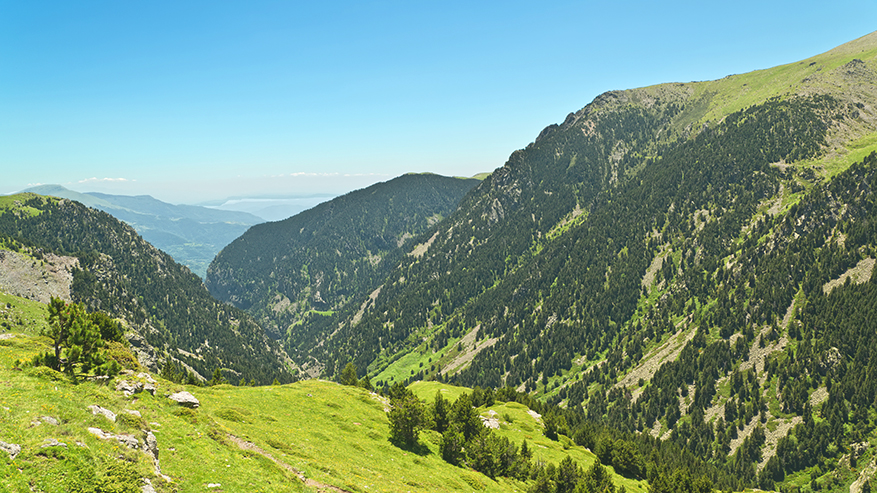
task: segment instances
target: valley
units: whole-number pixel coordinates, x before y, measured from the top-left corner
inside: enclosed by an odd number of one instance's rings
[[[335,198],[285,220],[252,226],[211,260],[204,282],[123,222],[72,200],[30,193],[0,197],[0,300],[5,303],[0,343],[0,441],[21,451],[0,453],[0,484],[12,491],[108,491],[115,480],[129,491],[440,491],[672,492],[743,491],[871,491],[877,464],[877,206],[877,32],[819,55],[778,67],[702,82],[674,83],[605,93],[511,154],[506,164],[478,180],[413,173]],[[33,363],[49,348],[47,304],[56,296],[119,321],[128,341],[118,360],[126,372],[106,379],[73,369],[63,373]],[[126,396],[117,390],[120,381],[157,382],[155,391]],[[168,394],[188,391],[201,402],[196,410],[170,403]],[[85,411],[92,404],[137,418],[110,421]],[[90,427],[114,435],[104,441]],[[161,459],[148,450],[157,439]]]

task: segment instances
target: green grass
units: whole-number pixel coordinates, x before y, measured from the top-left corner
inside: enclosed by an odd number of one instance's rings
[[[541,422],[528,413],[529,409],[525,405],[515,402],[497,402],[494,406],[478,408],[479,414],[486,416],[489,410],[495,411],[500,422],[500,427],[496,432],[499,436],[507,438],[519,446],[525,439],[533,453],[533,460],[557,464],[569,454],[580,466],[587,468],[592,466],[597,457],[588,450],[573,444],[569,438],[561,435],[560,440],[553,441],[544,436]],[[471,392],[471,389],[434,382],[420,382],[412,383],[409,387],[416,396],[430,403],[434,400],[436,393],[441,392],[444,398],[452,402],[462,394]],[[607,469],[614,475],[613,479],[617,487],[623,486],[630,492],[647,492],[647,482],[630,479],[616,474],[610,465]],[[512,418],[510,423],[506,417]]]
[[[32,207],[21,205],[26,201],[33,198],[39,198],[44,202],[49,199],[46,198],[33,193],[22,193],[12,195],[0,196],[0,211],[9,210],[21,211],[32,217],[39,215],[42,211]]]

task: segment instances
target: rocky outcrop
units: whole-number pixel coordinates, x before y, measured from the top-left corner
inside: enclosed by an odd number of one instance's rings
[[[41,448],[59,447],[66,448],[67,448],[67,444],[59,441],[57,439],[53,438],[47,438],[41,446]]]
[[[134,450],[140,449],[140,444],[138,439],[132,435],[128,434],[122,434],[116,435],[102,430],[101,428],[89,427],[88,432],[103,440],[110,440],[115,439],[122,445]]]
[[[109,410],[97,405],[90,405],[87,409],[91,411],[93,415],[101,415],[105,417],[112,422],[116,422],[116,414]]]
[[[170,395],[167,397],[171,400],[182,406],[192,408],[197,408],[200,406],[200,402],[190,393],[186,391],[182,391]]]
[[[21,452],[21,445],[12,443],[7,443],[3,441],[0,441],[0,451],[7,453],[10,457],[10,460],[14,460]]]

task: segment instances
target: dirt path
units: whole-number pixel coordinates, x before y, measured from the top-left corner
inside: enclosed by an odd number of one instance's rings
[[[326,484],[306,477],[303,472],[300,471],[282,461],[278,460],[269,453],[255,444],[241,439],[228,433],[228,438],[242,449],[255,452],[270,460],[279,466],[297,476],[307,487],[316,489],[321,492],[352,493],[347,490],[331,485]]]

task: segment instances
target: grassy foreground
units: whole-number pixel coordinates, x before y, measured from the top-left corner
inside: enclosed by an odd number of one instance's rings
[[[146,477],[158,492],[219,491],[233,492],[338,491],[434,492],[469,491],[500,492],[526,491],[532,483],[506,479],[493,480],[478,472],[444,463],[439,452],[440,434],[430,431],[419,436],[426,448],[419,454],[403,450],[390,443],[385,400],[362,389],[314,380],[279,386],[251,387],[218,386],[205,388],[180,385],[157,378],[155,396],[145,391],[127,397],[115,387],[120,380],[147,382],[148,378],[134,374],[121,375],[109,382],[75,379],[48,369],[17,365],[48,349],[50,340],[38,335],[44,324],[45,305],[4,294],[0,295],[0,318],[6,324],[0,327],[0,442],[20,445],[21,451],[13,460],[7,452],[0,452],[0,491],[89,492],[140,492]],[[557,463],[568,453],[585,468],[593,462],[594,455],[563,437],[554,443],[543,436],[541,421],[527,412],[527,407],[516,403],[498,403],[491,408],[501,417],[498,433],[519,444],[526,438],[534,451],[534,459]],[[129,448],[115,439],[99,439],[89,428],[97,428],[112,435],[134,437],[141,448],[149,432],[157,438],[160,474],[150,456],[142,450]],[[450,400],[469,390],[423,381],[412,386],[415,393],[429,401],[439,389]],[[183,408],[167,398],[168,394],[187,389],[201,402],[198,409]],[[646,492],[645,483],[614,476],[616,484],[632,492]],[[87,410],[95,404],[118,415],[115,422]]]

